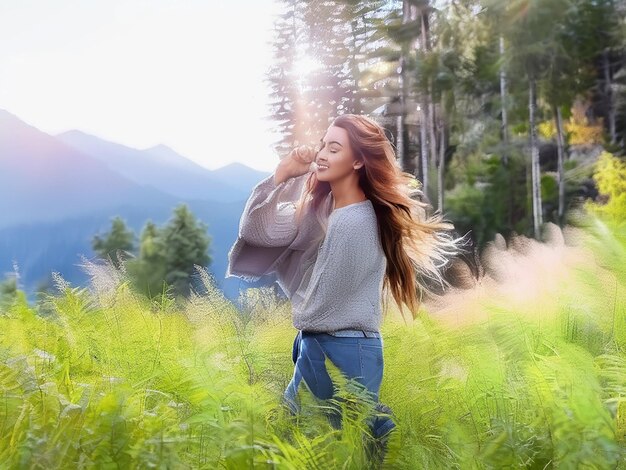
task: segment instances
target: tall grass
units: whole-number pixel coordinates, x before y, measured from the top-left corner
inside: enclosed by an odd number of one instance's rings
[[[0,390],[0,461],[3,468],[332,468],[367,468],[363,444],[368,432],[363,420],[372,409],[354,398],[359,391],[342,386],[344,427],[337,431],[324,419],[323,404],[302,392],[303,413],[291,417],[281,405],[281,395],[292,375],[291,347],[295,331],[291,325],[289,304],[276,299],[270,289],[249,289],[236,307],[222,296],[207,273],[201,273],[207,292],[181,305],[165,296],[152,303],[131,290],[123,275],[104,266],[87,265],[94,279],[88,289],[73,288],[57,277],[58,293],[39,305],[30,307],[22,296],[0,315]],[[471,290],[452,292],[428,304],[419,320],[407,325],[396,311],[390,312],[384,325],[385,376],[380,399],[393,409],[398,426],[392,435],[384,465],[389,468],[626,468],[626,236],[597,222],[583,231],[553,232],[544,245],[519,237],[508,244],[497,240],[484,253],[485,276]]]

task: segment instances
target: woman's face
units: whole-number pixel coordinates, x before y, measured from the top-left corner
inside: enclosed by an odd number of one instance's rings
[[[340,127],[330,126],[327,131],[321,142],[321,148],[316,157],[317,168],[316,175],[318,180],[330,182],[341,180],[353,174],[356,169],[360,168],[363,164],[355,159],[353,152],[350,146],[348,134],[346,130]]]

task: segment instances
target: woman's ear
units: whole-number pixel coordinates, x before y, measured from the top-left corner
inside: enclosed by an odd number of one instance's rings
[[[361,161],[356,161],[353,163],[353,167],[356,171],[357,170],[363,167],[364,165],[365,164]]]

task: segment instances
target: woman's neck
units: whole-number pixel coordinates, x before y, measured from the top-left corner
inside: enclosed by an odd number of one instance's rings
[[[363,201],[367,199],[364,193],[358,184],[358,180],[355,178],[347,178],[341,181],[335,181],[330,183],[332,196],[334,201],[334,205],[333,209],[337,209],[354,203]]]

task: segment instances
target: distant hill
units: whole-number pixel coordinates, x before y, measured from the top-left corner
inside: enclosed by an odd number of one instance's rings
[[[176,202],[175,198],[154,188],[137,184],[109,168],[101,162],[50,136],[27,124],[8,112],[0,110],[0,228],[26,222],[51,220],[83,214],[129,203],[136,205],[161,205],[170,206]]]
[[[237,168],[242,171],[242,175],[233,176],[232,172],[217,173],[202,167],[165,146],[159,146],[144,150],[139,150],[98,138],[79,131],[74,130],[57,135],[57,139],[98,160],[125,177],[139,184],[150,185],[161,191],[181,198],[230,202],[246,199],[252,187],[266,175],[239,164]]]
[[[271,174],[255,170],[240,163],[233,163],[212,171],[217,176],[224,181],[228,181],[230,185],[249,194],[251,189],[259,182]]]
[[[202,173],[208,170],[189,159],[182,156],[169,147],[161,144],[147,149],[141,150],[142,153],[145,153],[151,162],[164,166],[174,167],[183,170]]]

